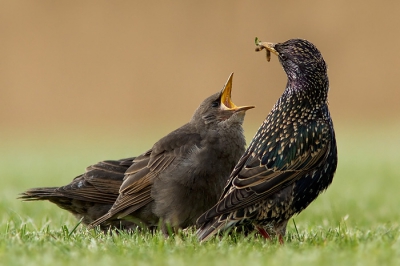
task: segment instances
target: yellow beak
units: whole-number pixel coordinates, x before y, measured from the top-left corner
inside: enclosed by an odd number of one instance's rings
[[[221,100],[220,98],[221,104],[221,109],[226,110],[230,110],[235,112],[242,111],[243,111],[254,108],[256,106],[241,106],[239,107],[234,104],[231,99],[232,83],[233,73],[231,73],[228,79],[228,80],[224,86],[223,90],[221,92]]]

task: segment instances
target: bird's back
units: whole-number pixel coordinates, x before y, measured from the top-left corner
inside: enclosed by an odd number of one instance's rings
[[[337,166],[337,153],[335,135],[327,104],[327,93],[330,86],[326,72],[326,65],[321,55],[314,45],[305,40],[295,39],[281,44],[265,43],[266,47],[278,56],[288,77],[287,85],[282,95],[264,121],[244,154],[239,161],[232,173],[229,181],[219,202],[198,219],[198,223],[201,227],[198,232],[199,238],[205,240],[218,231],[242,224],[253,223],[263,235],[268,236],[263,227],[273,228],[280,237],[280,242],[285,232],[288,219],[308,206],[331,182]]]

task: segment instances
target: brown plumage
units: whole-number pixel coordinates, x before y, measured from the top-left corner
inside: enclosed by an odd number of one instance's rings
[[[245,140],[242,127],[245,111],[254,107],[250,106],[236,107],[231,100],[232,74],[222,91],[212,95],[203,101],[189,122],[156,142],[151,149],[134,159],[132,166],[127,169],[124,181],[120,188],[120,195],[108,213],[90,225],[92,226],[103,225],[116,218],[133,221],[147,227],[157,226],[161,222],[163,233],[168,234],[168,225],[176,229],[194,225],[199,215],[216,203],[231,171],[244,150]]]
[[[163,233],[168,233],[167,225],[177,228],[183,228],[194,225],[198,216],[214,204],[221,193],[229,175],[238,159],[244,151],[245,147],[242,125],[246,110],[253,108],[253,106],[236,107],[231,100],[232,78],[232,73],[222,91],[211,96],[204,100],[188,123],[156,142],[150,150],[136,157],[115,161],[104,161],[88,167],[85,173],[75,178],[70,184],[61,187],[39,188],[30,189],[21,194],[20,198],[27,201],[38,200],[47,200],[72,213],[85,224],[91,227],[98,225],[103,230],[113,227],[125,229],[133,229],[137,226],[154,229],[161,221]]]
[[[156,142],[151,149],[134,159],[132,166],[127,169],[124,181],[120,188],[119,196],[108,213],[91,224],[91,226],[104,225],[116,218],[133,221],[147,227],[153,227],[161,224],[163,233],[168,234],[168,225],[175,229],[194,225],[198,216],[214,204],[221,193],[231,170],[244,151],[245,141],[242,127],[245,111],[254,107],[250,106],[236,107],[231,100],[232,74],[221,92],[214,94],[203,101],[189,122]]]
[[[156,142],[150,150],[136,157],[117,161],[105,161],[89,167],[85,173],[77,177],[69,184],[63,187],[37,188],[31,189],[21,194],[21,199],[29,201],[34,200],[48,200],[69,211],[91,227],[98,225],[104,230],[113,227],[125,229],[132,229],[138,226],[152,229],[159,225],[160,219],[164,234],[168,231],[167,225],[177,228],[183,228],[194,225],[199,215],[217,202],[229,175],[245,148],[245,142],[242,125],[246,110],[253,108],[253,106],[236,107],[231,100],[232,78],[232,73],[222,91],[212,95],[203,101],[189,122]]]
[[[235,226],[253,224],[262,235],[268,238],[270,234],[277,235],[282,244],[288,220],[294,215],[301,212],[323,191],[331,184],[337,165],[337,153],[335,135],[329,111],[327,98],[329,87],[326,64],[319,50],[311,43],[305,40],[293,39],[282,43],[265,43],[257,42],[257,51],[264,49],[277,55],[288,77],[287,85],[282,95],[266,118],[231,174],[229,181],[218,203],[198,219],[198,238],[203,241],[208,239],[219,231],[223,231]]]
[[[123,181],[125,172],[132,164],[134,158],[128,158],[115,161],[110,160],[100,162],[87,168],[85,173],[73,179],[71,183],[67,185],[59,187],[51,187],[33,188],[21,193],[19,198],[25,201],[47,200],[55,204],[59,207],[68,211],[74,215],[78,219],[82,219],[82,223],[87,225],[107,213],[119,195],[119,189]],[[110,227],[121,229],[133,229],[138,226],[130,221],[113,220],[106,226],[100,228],[104,231]]]

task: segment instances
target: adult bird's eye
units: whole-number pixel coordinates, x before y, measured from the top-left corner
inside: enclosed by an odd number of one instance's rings
[[[285,54],[281,54],[280,57],[283,61],[287,60],[287,56]]]
[[[213,102],[212,102],[211,106],[214,107],[219,107],[220,103],[219,101],[215,101]]]

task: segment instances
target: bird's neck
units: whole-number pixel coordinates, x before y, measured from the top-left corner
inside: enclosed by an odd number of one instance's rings
[[[296,99],[304,104],[308,104],[312,106],[319,105],[323,104],[327,102],[327,95],[329,88],[329,80],[325,77],[317,79],[304,77],[300,79],[289,79],[284,93],[285,98],[292,98]]]

